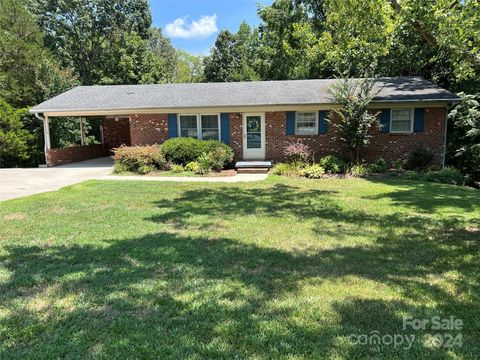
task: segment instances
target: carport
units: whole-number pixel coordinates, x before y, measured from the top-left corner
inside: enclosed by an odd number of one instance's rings
[[[104,157],[110,155],[113,149],[122,145],[130,145],[130,133],[129,120],[128,116],[119,116],[115,115],[105,116],[97,116],[93,114],[86,115],[74,113],[42,113],[34,112],[35,116],[43,122],[45,144],[44,145],[45,158],[47,166],[55,166]],[[78,146],[60,147],[53,147],[51,139],[50,128],[52,117],[57,121],[79,121],[80,144]],[[100,119],[99,131],[100,133],[99,143],[91,144],[87,144],[85,137],[85,123],[88,118],[93,118]]]

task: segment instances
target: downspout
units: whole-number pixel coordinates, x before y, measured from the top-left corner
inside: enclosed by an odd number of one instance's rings
[[[44,149],[45,163],[47,167],[48,165],[48,160],[47,153],[48,149],[46,135],[46,131],[45,127],[47,126],[45,121],[45,117],[42,116],[38,113],[34,113],[35,117],[41,121],[43,122],[44,128]]]

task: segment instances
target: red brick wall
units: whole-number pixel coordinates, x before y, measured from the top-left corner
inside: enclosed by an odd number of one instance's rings
[[[378,128],[371,131],[372,137],[370,143],[364,152],[364,158],[367,162],[371,162],[379,157],[383,157],[386,161],[391,162],[401,158],[406,158],[411,150],[420,147],[426,148],[435,154],[437,163],[441,164],[443,159],[444,143],[444,128],[446,112],[446,108],[425,108],[425,126],[423,132],[410,134],[403,134],[381,133]],[[292,142],[302,141],[303,143],[308,144],[313,151],[316,159],[329,154],[334,154],[341,155],[343,150],[334,126],[329,124],[327,133],[323,134],[308,136],[286,135],[286,112],[269,112],[265,113],[266,125],[266,159],[277,161],[284,161],[283,149],[287,145]],[[377,112],[380,110],[371,110]]]
[[[441,164],[443,156],[444,127],[446,108],[425,108],[425,124],[424,133],[402,134],[381,133],[378,129],[372,130],[371,142],[364,152],[365,161],[370,162],[381,156],[389,162],[406,157],[410,151],[418,147],[425,147],[435,153],[437,163]],[[335,127],[329,124],[327,133],[308,136],[286,135],[286,112],[265,112],[265,118],[266,160],[284,161],[283,148],[292,142],[301,141],[309,145],[313,151],[316,159],[329,154],[342,155],[342,144],[336,135]],[[168,114],[143,114],[130,116],[130,131],[131,145],[149,145],[163,142],[168,139]],[[230,145],[234,151],[236,160],[243,159],[243,113],[230,113]]]
[[[435,162],[440,165],[443,161],[444,147],[444,143],[446,108],[425,108],[424,131],[410,134],[403,134],[381,133],[378,129],[372,130],[372,137],[369,144],[364,153],[364,158],[368,161],[372,161],[382,156],[387,162],[393,162],[399,159],[406,158],[411,150],[419,147],[428,149],[435,154]],[[381,111],[377,109],[375,112]]]
[[[230,113],[230,145],[234,151],[235,156],[235,160],[239,160],[243,159],[243,117],[242,113]]]
[[[136,114],[130,116],[130,131],[131,145],[147,145],[160,144],[168,139],[168,114]]]
[[[122,145],[127,145],[128,147],[131,143],[130,138],[130,123],[128,118],[122,118],[117,120],[113,118],[107,118],[102,121],[103,127],[103,133],[105,148],[110,149],[116,148]]]
[[[54,166],[92,159],[104,156],[107,156],[107,152],[103,146],[103,144],[94,144],[96,145],[76,146],[77,147],[59,148],[51,149],[47,151],[47,166]]]
[[[266,128],[266,158],[270,160],[279,161],[284,161],[285,159],[283,152],[284,149],[288,144],[300,141],[308,145],[312,150],[316,159],[331,154],[340,154],[341,148],[339,142],[334,140],[335,132],[333,127],[329,126],[327,134],[309,135],[311,136],[301,135],[286,135],[286,112],[268,112],[265,114]]]

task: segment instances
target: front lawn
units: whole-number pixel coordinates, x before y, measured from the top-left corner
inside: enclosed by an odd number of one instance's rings
[[[271,177],[264,182],[229,184],[122,182],[91,181],[60,190],[0,204],[0,358],[35,359],[67,358],[240,359],[367,358],[479,358],[480,352],[480,191],[439,184],[394,180],[334,179],[312,180]],[[443,331],[402,329],[404,315],[420,319],[457,317],[464,321],[461,331]],[[355,343],[350,335],[370,334],[376,330],[381,335],[416,335],[411,349],[386,344],[376,347]],[[463,345],[445,349],[434,346],[431,336],[439,332],[463,335]]]

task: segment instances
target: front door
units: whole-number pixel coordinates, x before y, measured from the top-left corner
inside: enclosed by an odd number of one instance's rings
[[[243,143],[244,159],[261,159],[261,160],[265,159],[265,120],[263,114],[244,114],[243,119],[243,135],[244,141]]]

